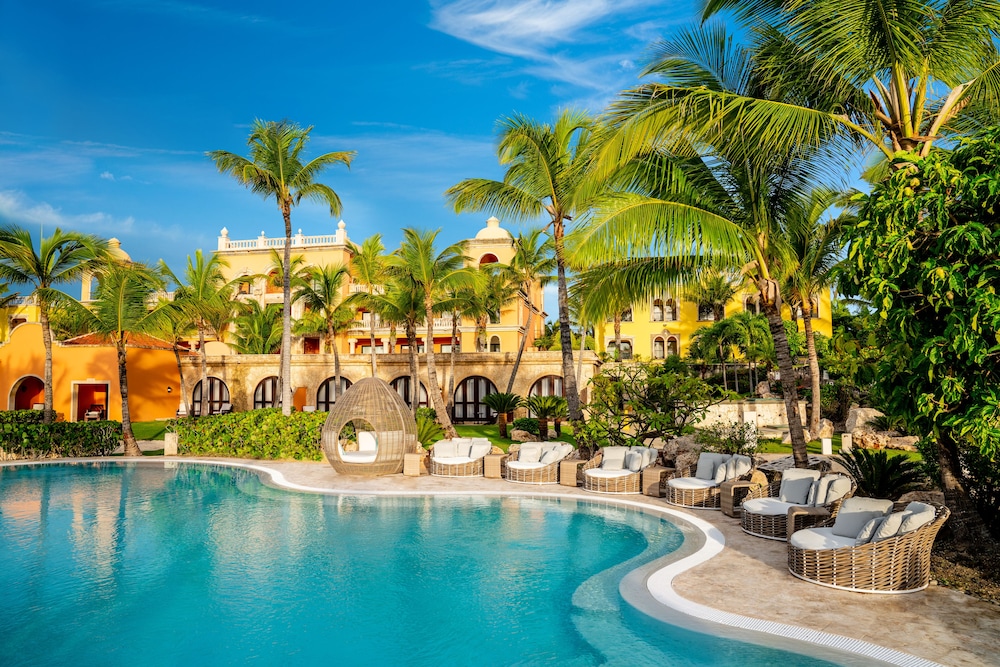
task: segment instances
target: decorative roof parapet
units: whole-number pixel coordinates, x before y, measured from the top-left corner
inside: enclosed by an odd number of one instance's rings
[[[268,238],[263,230],[256,239],[240,240],[229,239],[229,230],[224,227],[219,233],[217,250],[221,252],[246,250],[256,250],[279,249],[284,247],[284,237]],[[301,228],[292,238],[292,248],[298,248],[332,246],[347,246],[348,240],[345,223],[341,219],[337,226],[337,231],[333,234],[307,236],[303,235]]]

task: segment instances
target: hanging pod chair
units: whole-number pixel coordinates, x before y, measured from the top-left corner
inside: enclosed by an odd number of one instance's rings
[[[404,454],[418,451],[415,422],[409,408],[396,391],[385,381],[375,378],[364,378],[354,384],[338,398],[324,425],[322,433],[322,445],[328,461],[338,473],[356,475],[383,475],[403,472]]]

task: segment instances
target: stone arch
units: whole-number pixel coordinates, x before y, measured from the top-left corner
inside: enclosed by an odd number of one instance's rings
[[[221,412],[223,408],[223,404],[227,404],[231,407],[231,398],[228,385],[221,379],[213,376],[208,376],[208,389],[207,404],[208,414],[217,414]],[[202,382],[200,379],[195,385],[192,391],[192,398],[191,403],[192,413],[196,416],[200,415],[202,395]]]
[[[316,393],[316,410],[329,412],[335,404],[338,397],[343,395],[353,385],[352,381],[345,376],[341,374],[341,384],[338,391],[334,392],[333,389],[335,385],[335,376],[328,377],[324,381],[320,383]]]
[[[33,375],[25,375],[14,382],[11,388],[8,404],[10,410],[23,410],[32,409],[37,404],[44,404],[44,381],[40,377]]]
[[[275,374],[262,379],[256,386],[253,397],[253,409],[259,409],[268,408],[281,405],[281,399],[279,387],[279,378]]]
[[[411,377],[408,375],[402,375],[393,379],[389,384],[399,395],[408,406],[412,406],[411,395]],[[419,388],[419,400],[418,407],[429,407],[429,400],[426,387],[423,382],[418,380]]]
[[[453,422],[490,422],[497,414],[481,400],[487,395],[498,391],[496,384],[490,379],[481,375],[470,375],[457,384],[453,399]]]

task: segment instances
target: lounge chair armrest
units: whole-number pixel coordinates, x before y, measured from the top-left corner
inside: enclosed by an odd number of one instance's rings
[[[693,477],[696,471],[696,466],[691,464],[690,466],[675,469],[674,472],[668,475],[666,479],[672,479],[686,477]]]
[[[581,467],[581,470],[585,470],[599,467],[603,459],[603,453],[599,452],[586,463]]]
[[[780,482],[776,482],[769,484],[759,484],[752,487],[750,491],[744,499],[744,501],[753,499],[777,497],[780,489]]]

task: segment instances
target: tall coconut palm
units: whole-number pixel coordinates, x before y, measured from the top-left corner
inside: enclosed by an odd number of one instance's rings
[[[514,279],[518,281],[520,286],[520,295],[524,302],[528,313],[518,349],[508,382],[506,393],[512,392],[527,340],[532,331],[533,320],[537,312],[541,313],[540,304],[535,304],[532,299],[532,293],[536,285],[543,288],[551,282],[556,266],[551,240],[543,240],[543,229],[533,229],[518,235],[515,241],[515,253],[506,269]]]
[[[381,291],[387,276],[386,267],[385,248],[382,242],[381,234],[374,234],[363,241],[362,246],[351,245],[352,256],[350,266],[350,271],[354,282],[364,286],[368,295],[373,295]],[[369,310],[371,337],[370,341],[372,377],[376,376],[377,369],[375,332],[377,321],[375,312]]]
[[[579,394],[573,367],[564,240],[568,223],[586,208],[581,186],[589,165],[594,123],[586,114],[564,110],[553,125],[540,123],[521,115],[502,118],[499,123],[498,159],[506,169],[503,181],[484,179],[467,179],[448,189],[445,194],[457,212],[488,211],[501,218],[528,221],[545,215],[549,217],[548,229],[552,237],[557,267],[557,289],[564,386],[568,402],[568,417],[574,422],[582,419]]]
[[[386,258],[389,268],[396,279],[407,282],[419,293],[423,304],[426,329],[426,362],[428,378],[428,394],[447,438],[456,437],[456,432],[443,402],[437,375],[435,362],[433,325],[435,310],[439,301],[448,291],[469,283],[474,279],[474,273],[466,267],[470,260],[465,253],[465,242],[459,242],[438,250],[435,244],[439,231],[420,231],[410,228],[403,228],[404,238],[399,248]]]
[[[773,349],[769,328],[765,317],[747,311],[743,311],[727,317],[725,321],[730,333],[730,338],[739,349],[747,363],[748,375],[751,385],[751,392],[757,384],[756,369],[757,363],[768,354],[768,351]]]
[[[38,304],[45,356],[44,367],[44,423],[50,423],[54,420],[53,401],[52,334],[49,321],[50,311],[55,302],[72,298],[57,290],[55,286],[78,280],[86,271],[93,270],[108,258],[107,241],[88,235],[56,229],[50,237],[40,237],[39,248],[35,248],[30,232],[17,226],[0,226],[0,279],[10,283],[31,285],[33,289],[32,295]]]
[[[336,335],[349,327],[354,317],[353,309],[344,303],[343,287],[350,274],[349,269],[341,264],[313,267],[309,270],[307,279],[298,288],[295,298],[303,303],[306,313],[303,322],[309,322],[310,316],[315,318],[319,329],[323,336],[325,353],[334,355],[335,379],[333,389],[335,403],[341,382],[341,364],[336,339]]]
[[[467,302],[466,314],[472,316],[476,325],[476,352],[488,352],[488,324],[499,321],[501,311],[518,297],[519,286],[502,267],[492,264],[480,266],[478,279],[473,282],[470,290],[465,291],[463,295]]]
[[[188,312],[173,301],[165,297],[161,297],[159,307],[164,311],[164,317],[158,319],[158,328],[152,334],[170,343],[175,357],[178,373],[181,402],[186,416],[192,414],[187,385],[184,373],[181,354],[182,349],[187,351],[187,345],[182,346],[181,343],[190,339],[197,331],[194,321]],[[162,265],[158,272],[162,274]]]
[[[208,153],[221,173],[227,174],[265,199],[274,198],[283,217],[285,233],[283,261],[283,296],[280,377],[283,415],[291,415],[291,367],[290,362],[291,340],[291,209],[305,198],[328,205],[331,216],[340,216],[341,200],[333,189],[315,180],[326,167],[336,164],[350,165],[355,153],[351,151],[329,152],[304,163],[301,154],[308,143],[313,127],[303,128],[286,120],[276,122],[257,120],[253,122],[247,142],[251,156],[247,158],[225,151],[213,151]]]
[[[1000,52],[996,46],[1000,30],[1000,3],[996,0],[857,0],[784,2],[780,0],[711,0],[705,4],[704,19],[723,9],[733,9],[752,35],[752,49],[739,56],[754,63],[760,85],[741,89],[704,80],[704,70],[713,69],[734,82],[744,64],[737,61],[690,61],[675,49],[679,40],[721,43],[731,38],[719,23],[660,44],[648,72],[670,72],[671,78],[663,83],[648,83],[628,91],[615,107],[616,117],[628,120],[628,132],[619,136],[614,152],[625,156],[642,151],[648,137],[655,135],[669,141],[674,129],[714,145],[737,127],[747,140],[743,157],[761,157],[831,140],[843,148],[876,151],[888,161],[900,149],[926,156],[938,140],[948,139],[988,122],[1000,113]]]
[[[112,261],[98,271],[98,285],[95,298],[89,309],[79,308],[87,314],[89,329],[104,338],[115,347],[118,367],[119,385],[122,404],[122,421],[124,452],[126,456],[142,456],[133,432],[130,411],[127,357],[127,349],[131,340],[138,334],[153,334],[162,328],[160,321],[167,316],[164,302],[159,302],[154,308],[149,307],[150,299],[163,288],[164,282],[159,272],[141,263]]]
[[[255,299],[239,303],[239,313],[235,319],[236,330],[232,344],[233,349],[239,354],[252,354],[256,355],[273,354],[278,351],[281,340],[281,308],[276,304],[270,304],[262,306]]]
[[[198,414],[207,415],[208,392],[207,353],[205,348],[207,332],[213,332],[217,337],[220,333],[213,328],[213,320],[217,327],[221,312],[230,312],[233,306],[232,297],[233,288],[236,281],[227,283],[222,270],[228,267],[228,262],[214,253],[207,259],[199,248],[193,258],[189,254],[183,281],[161,260],[159,267],[161,273],[178,286],[174,294],[174,303],[194,325],[198,334],[198,345],[200,360],[201,401]]]
[[[805,205],[807,192],[815,185],[817,153],[803,150],[792,154],[772,151],[749,161],[748,136],[730,125],[727,132],[707,135],[694,131],[683,137],[664,137],[654,131],[646,137],[645,155],[657,168],[655,184],[644,192],[629,192],[602,202],[582,237],[580,256],[595,262],[664,256],[679,264],[700,262],[741,271],[760,293],[762,306],[774,341],[796,466],[808,466],[808,455],[798,408],[792,360],[781,312],[780,279],[790,263],[787,240],[788,220],[792,211]],[[669,45],[672,61],[662,60],[657,72],[668,78],[669,86],[679,82],[692,89],[728,90],[733,96],[757,90],[764,85],[747,52],[723,35],[719,40],[695,29],[682,33]],[[622,125],[605,143],[605,150],[620,157]],[[671,127],[671,131],[684,134],[684,127]],[[655,280],[641,289],[658,288]],[[625,286],[630,276],[622,272]],[[666,151],[667,143],[677,151]]]
[[[790,292],[801,305],[810,373],[811,399],[811,409],[809,429],[814,436],[818,433],[821,414],[821,380],[812,319],[817,316],[813,308],[824,291],[828,294],[836,278],[837,269],[843,257],[842,228],[848,214],[843,217],[823,217],[840,198],[840,193],[820,188],[811,193],[809,204],[800,210],[801,216],[791,217],[790,246],[795,262],[794,270],[789,273]]]

